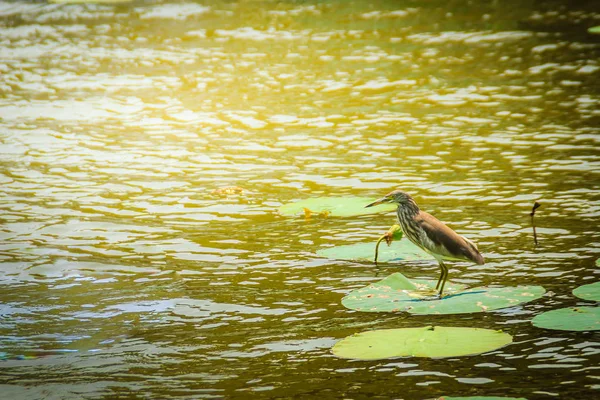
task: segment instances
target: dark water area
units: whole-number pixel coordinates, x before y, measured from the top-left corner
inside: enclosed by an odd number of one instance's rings
[[[533,327],[530,320],[539,313],[563,307],[595,304],[572,296],[572,289],[598,280],[600,251],[600,37],[586,30],[600,24],[600,9],[596,2],[548,1],[180,1],[138,1],[116,4],[61,4],[0,0],[0,399],[195,398],[433,399],[442,396],[510,396],[531,399],[591,399],[600,396],[599,333],[554,331]],[[315,252],[329,246],[374,241],[396,221],[393,212],[347,218],[283,216],[276,210],[284,203],[319,196],[379,197],[398,187],[413,195],[420,206],[478,244],[487,264],[450,263],[450,280],[471,286],[536,284],[548,290],[543,298],[520,306],[487,313],[431,316],[355,312],[342,307],[340,300],[349,292],[398,271],[412,278],[438,278],[439,266],[430,260],[379,265],[321,258]],[[343,337],[367,330],[431,325],[500,329],[514,336],[513,344],[483,355],[441,359],[403,358],[354,362],[332,356],[331,347]],[[539,245],[534,247],[529,213],[535,200],[543,204],[536,214]],[[239,185],[244,192],[220,196],[215,189]]]

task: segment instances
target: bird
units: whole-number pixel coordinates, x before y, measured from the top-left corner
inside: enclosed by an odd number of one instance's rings
[[[365,206],[370,207],[382,204],[392,203],[397,205],[397,216],[401,227],[406,237],[414,244],[434,257],[442,270],[435,289],[439,289],[438,298],[442,298],[445,284],[448,278],[448,270],[443,260],[464,261],[470,261],[482,266],[486,262],[474,242],[458,234],[442,222],[430,214],[421,210],[413,198],[407,193],[401,190],[394,190],[385,196]]]

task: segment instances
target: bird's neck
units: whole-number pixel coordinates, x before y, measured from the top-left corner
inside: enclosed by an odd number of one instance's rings
[[[419,214],[420,209],[416,203],[413,199],[409,199],[408,201],[400,205],[397,210],[398,218],[402,226],[404,223],[406,221],[412,220],[415,216]]]

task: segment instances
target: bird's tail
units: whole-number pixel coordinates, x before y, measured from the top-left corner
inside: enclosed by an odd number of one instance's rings
[[[483,265],[485,262],[484,258],[480,253],[476,244],[467,238],[463,236],[462,236],[465,241],[470,245],[471,249],[472,250],[470,255],[472,260],[473,261],[479,265]]]
[[[485,264],[485,260],[483,256],[476,250],[475,249],[476,253],[474,259],[474,260],[478,265],[482,265]]]

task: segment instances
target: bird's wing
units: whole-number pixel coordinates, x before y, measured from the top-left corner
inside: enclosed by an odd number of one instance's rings
[[[416,218],[417,221],[427,236],[427,241],[423,242],[424,246],[433,253],[438,254],[450,259],[467,260],[480,264],[484,264],[484,259],[472,242],[465,238],[459,235],[436,218],[429,214],[421,211]]]

